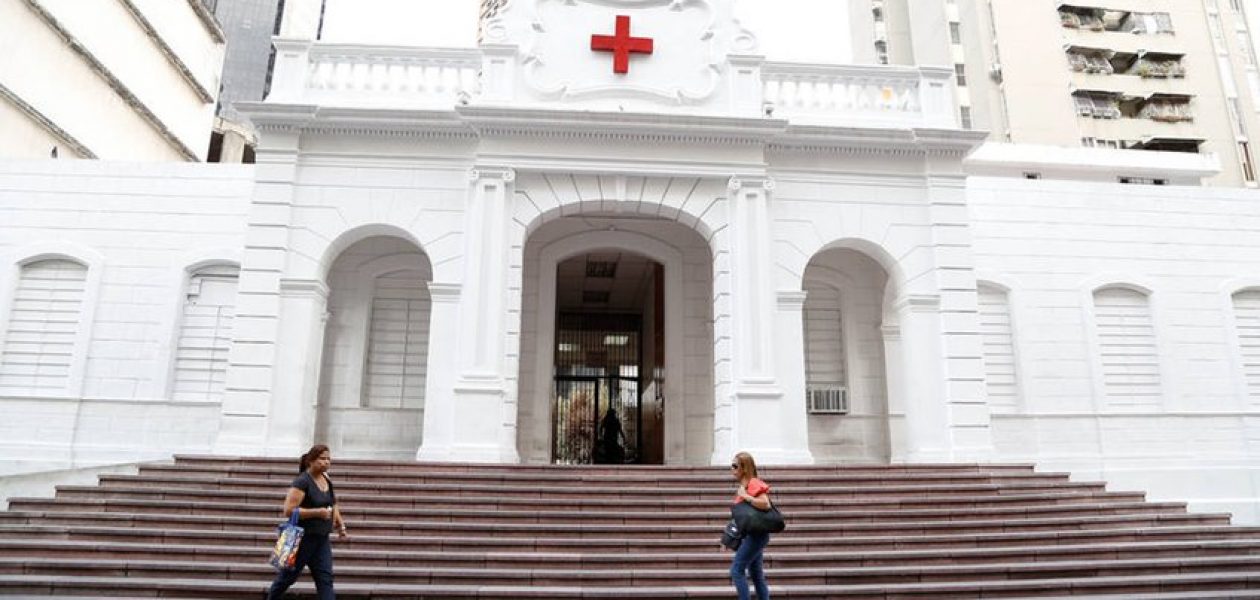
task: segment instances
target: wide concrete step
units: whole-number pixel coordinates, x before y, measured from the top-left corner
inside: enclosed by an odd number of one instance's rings
[[[949,531],[930,533],[924,531],[890,532],[881,528],[838,532],[834,535],[782,536],[775,542],[776,549],[794,549],[805,551],[937,548],[1101,542],[1201,539],[1260,539],[1260,528],[1244,528],[1215,525],[1166,523],[1158,527],[1119,522],[1109,527],[1075,530],[966,533]],[[467,532],[461,535],[365,535],[356,528],[354,536],[337,542],[339,548],[378,550],[423,548],[430,549],[510,551],[644,553],[703,551],[712,548],[713,534],[709,531],[697,536],[660,539],[613,535],[597,538],[570,537],[505,538],[488,529],[480,536]],[[193,529],[179,530],[173,529],[48,525],[0,525],[0,541],[69,540],[99,542],[198,544],[232,546],[268,546],[274,539],[274,533],[260,527],[236,531]]]
[[[1186,574],[1223,574],[1242,570],[1260,572],[1260,555],[1237,557],[1200,557],[1135,560],[1073,561],[1030,563],[996,563],[981,565],[946,565],[866,567],[778,568],[773,574],[777,585],[795,586],[889,584],[953,582],[963,578],[978,582],[983,581]],[[720,586],[730,579],[722,556],[709,568],[674,572],[655,569],[606,569],[588,568],[566,569],[486,569],[374,566],[339,566],[336,575],[338,583],[372,583],[390,585],[461,585],[488,584],[514,586],[653,586]],[[88,562],[74,558],[0,558],[0,575],[23,575],[162,578],[199,577],[210,579],[265,581],[275,570],[260,561],[244,564],[233,562],[154,560],[122,560],[95,558]]]
[[[724,465],[713,466],[571,465],[529,464],[511,465],[506,470],[504,465],[481,463],[427,463],[337,458],[334,463],[340,468],[384,470],[400,472],[423,470],[428,472],[477,473],[488,472],[497,473],[509,470],[518,473],[574,473],[582,475],[666,474],[690,476],[711,476],[725,473]],[[1035,471],[1035,465],[1028,463],[912,463],[906,464],[788,465],[761,465],[763,471],[787,474],[842,473],[871,473],[884,474],[929,472],[1014,473],[1029,473]],[[181,454],[173,456],[173,461],[165,463],[192,466],[263,466],[282,469],[295,470],[298,462],[292,458],[268,457],[241,457]]]
[[[1058,536],[1070,532],[1111,531],[1115,529],[1135,529],[1207,527],[1214,532],[1242,532],[1241,528],[1230,528],[1227,514],[1185,514],[1139,514],[1135,516],[1083,516],[1067,518],[1025,519],[1021,521],[941,521],[937,522],[824,524],[794,527],[791,535],[782,537],[778,543],[800,543],[816,547],[841,539],[894,537],[905,543],[916,543],[925,539],[942,539],[965,542],[969,539],[997,536]],[[100,541],[145,541],[154,543],[196,539],[271,539],[273,535],[268,519],[251,519],[237,528],[223,529],[227,524],[212,518],[195,517],[195,522],[183,522],[185,529],[151,521],[137,523],[121,522],[128,517],[115,513],[98,516],[87,514],[76,523],[49,524],[39,517],[21,519],[21,513],[0,513],[0,539],[30,538],[93,539]],[[692,537],[663,537],[653,528],[654,536],[648,536],[642,527],[624,526],[601,527],[615,539],[550,536],[532,538],[506,537],[495,534],[499,526],[485,526],[488,536],[478,537],[474,528],[461,527],[455,537],[421,536],[422,528],[412,527],[401,533],[393,522],[354,522],[354,536],[349,543],[380,540],[429,545],[440,541],[446,545],[479,545],[486,542],[513,547],[612,546],[622,548],[633,545],[643,552],[666,546],[700,542],[705,548],[712,544],[712,527],[692,527],[698,533]],[[108,527],[107,523],[121,523],[122,527]],[[383,530],[390,534],[369,533]]]
[[[1007,483],[964,483],[949,485],[806,485],[790,486],[774,485],[774,496],[779,499],[824,497],[834,499],[869,497],[929,497],[969,494],[976,496],[1070,491],[1091,492],[1105,492],[1105,485],[1097,482],[1077,482],[1065,481],[1043,482],[1034,481]],[[641,488],[621,486],[598,486],[594,484],[533,486],[524,489],[492,484],[415,484],[401,478],[393,481],[381,481],[368,483],[335,481],[339,494],[349,492],[376,495],[407,494],[423,494],[430,497],[497,495],[524,498],[578,498],[594,500],[617,500],[642,498],[644,494]],[[177,476],[105,474],[100,477],[100,485],[105,488],[153,487],[162,489],[233,490],[275,493],[288,487],[292,479],[245,477],[224,478],[212,475]],[[727,482],[671,491],[669,499],[688,501],[707,501],[717,498],[730,498],[734,486]]]
[[[827,568],[877,566],[972,565],[996,562],[1037,562],[1244,556],[1260,554],[1260,539],[1205,539],[1080,543],[1067,542],[1053,546],[1037,545],[936,549],[850,549],[834,551],[775,548],[766,555],[767,568]],[[615,553],[611,552],[511,550],[504,549],[475,551],[432,548],[373,550],[347,549],[334,544],[337,566],[383,566],[417,568],[526,569],[613,569],[628,568],[681,570],[712,568],[729,562],[729,555],[719,552],[717,542],[700,552]],[[218,546],[198,544],[173,544],[104,543],[69,540],[0,540],[0,557],[20,559],[39,557],[83,560],[92,557],[131,561],[174,560],[249,564],[265,559],[271,544],[248,546]]]
[[[853,503],[824,510],[796,510],[786,503],[781,505],[793,526],[804,524],[853,521],[866,522],[930,518],[960,520],[1001,517],[1014,519],[1072,514],[1142,514],[1184,512],[1185,503],[1139,502],[1131,495],[1119,493],[1113,499],[1106,497],[1093,499],[1071,498],[1061,501],[1030,502],[1026,505],[1000,506],[979,502],[954,505],[933,505],[929,508],[920,508],[921,504],[909,504],[904,507],[862,505]],[[559,525],[577,523],[592,525],[637,523],[662,527],[703,524],[720,525],[730,517],[723,505],[707,506],[688,511],[620,510],[589,511],[493,509],[383,508],[347,506],[341,510],[348,521],[363,518],[389,519],[402,523],[427,522],[474,522],[507,524],[530,523]],[[10,510],[33,512],[90,512],[146,514],[194,514],[216,516],[277,516],[275,506],[218,502],[185,502],[165,500],[136,500],[92,498],[45,499],[35,498],[10,499]]]
[[[1143,575],[1139,576],[1042,579],[973,582],[857,585],[851,586],[806,586],[772,585],[771,590],[775,598],[818,600],[930,599],[939,600],[986,598],[1016,598],[1038,596],[1098,594],[1127,595],[1186,592],[1223,586],[1260,592],[1260,572],[1239,570],[1231,573]],[[461,586],[439,585],[392,585],[347,583],[338,585],[338,598],[345,600],[368,600],[380,598],[509,600],[524,598],[576,599],[587,598],[676,600],[698,598],[729,599],[732,593],[730,586],[597,587],[499,586],[485,584]],[[145,593],[167,597],[240,598],[261,594],[264,586],[252,581],[161,578],[22,575],[2,575],[0,579],[0,594],[94,594],[100,597]],[[292,598],[312,598],[311,584],[303,582],[294,587]]]
[[[405,480],[414,484],[496,484],[525,488],[558,485],[614,485],[641,488],[691,489],[697,486],[732,486],[730,473],[720,474],[712,471],[701,475],[675,474],[665,472],[657,474],[652,471],[628,471],[624,473],[586,473],[580,470],[539,473],[518,472],[514,469],[489,470],[472,472],[443,472],[430,470],[426,464],[413,467],[384,470],[357,470],[335,467],[328,475],[336,482],[372,482]],[[1060,482],[1070,480],[1067,473],[1011,472],[945,472],[927,471],[904,473],[892,472],[848,473],[820,470],[816,472],[782,474],[767,472],[762,475],[776,486],[847,485],[887,485],[977,483]],[[138,470],[141,476],[155,475],[214,476],[225,478],[248,477],[290,481],[299,474],[295,468],[256,466],[206,465],[144,465]]]
[[[676,525],[666,528],[651,523],[627,524],[560,524],[423,521],[401,522],[395,519],[354,518],[350,523],[357,535],[422,535],[446,537],[491,536],[504,540],[521,539],[549,540],[558,538],[655,540],[716,535],[717,527],[712,523]],[[1119,519],[1140,521],[1150,519],[1166,524],[1178,523],[1173,520],[1190,516],[1185,513],[1156,513],[1146,514],[1100,514],[1080,513],[1023,519],[1012,519],[1003,514],[990,519],[911,518],[876,521],[834,521],[815,524],[792,523],[789,536],[793,538],[804,539],[831,536],[864,535],[915,535],[927,533],[948,534],[1018,531],[1025,525],[1035,530],[1052,531],[1090,530]],[[270,532],[281,519],[277,516],[211,516],[200,514],[159,514],[71,511],[40,512],[10,511],[0,513],[0,524],[79,527],[102,525],[170,530]]]
[[[505,494],[496,495],[437,497],[422,491],[412,494],[368,494],[337,490],[338,501],[346,510],[350,507],[556,511],[593,513],[619,509],[640,510],[650,509],[680,511],[694,508],[698,501],[711,506],[721,506],[734,496],[730,491],[698,500],[670,498],[641,494],[626,499],[550,498],[523,498]],[[964,507],[987,506],[1031,506],[1077,502],[1142,501],[1145,494],[1132,492],[1107,492],[1095,490],[1064,490],[999,495],[955,494],[926,497],[886,494],[849,498],[823,497],[775,497],[776,504],[785,511],[814,511],[850,507],[879,509],[928,507],[945,505]],[[275,488],[264,491],[248,491],[232,489],[186,489],[115,485],[110,487],[87,486],[58,486],[56,497],[60,500],[96,499],[119,500],[162,500],[203,503],[223,502],[265,506],[271,511],[284,490]]]

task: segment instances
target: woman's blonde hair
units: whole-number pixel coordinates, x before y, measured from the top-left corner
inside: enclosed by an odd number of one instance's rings
[[[740,452],[735,455],[732,464],[736,464],[741,479],[747,479],[754,478],[758,476],[756,464],[752,456],[746,452]]]

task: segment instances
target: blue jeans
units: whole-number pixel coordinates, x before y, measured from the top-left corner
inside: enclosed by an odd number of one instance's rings
[[[771,539],[768,533],[746,535],[733,558],[730,570],[730,576],[738,594],[739,600],[750,600],[748,578],[751,578],[759,600],[770,600],[768,586],[763,567],[763,552]]]
[[[267,600],[279,600],[298,578],[304,568],[309,567],[315,583],[319,600],[334,600],[332,552],[330,537],[326,535],[308,534],[301,539],[294,568],[279,571],[268,592]]]

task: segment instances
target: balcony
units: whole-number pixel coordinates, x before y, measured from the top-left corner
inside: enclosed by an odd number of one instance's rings
[[[515,47],[461,49],[413,48],[316,43],[276,39],[277,59],[270,102],[356,109],[425,110],[451,110],[460,105],[506,106],[554,109],[653,112],[724,117],[752,117],[784,119],[795,125],[892,128],[958,128],[952,88],[953,71],[946,68],[832,65],[767,62],[760,57],[732,55],[720,71],[726,85],[714,85],[715,92],[698,100],[640,98],[613,89],[587,96],[541,93],[525,81]]]

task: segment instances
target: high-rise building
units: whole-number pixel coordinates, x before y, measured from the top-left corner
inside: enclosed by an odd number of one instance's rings
[[[962,124],[991,131],[991,141],[1071,147],[1093,147],[1214,154],[1222,171],[1205,183],[1221,186],[1255,186],[1257,182],[1253,137],[1260,127],[1260,79],[1243,0],[1076,0],[1072,3],[1046,0],[944,0],[946,18],[940,30],[947,32]],[[893,59],[906,56],[895,47],[889,52]],[[875,12],[888,2],[875,1]]]
[[[1247,14],[1248,0],[1073,0],[868,0],[854,28],[854,62],[901,65],[938,65],[952,68],[959,121],[964,127],[990,131],[990,141],[1069,148],[1104,148],[1197,153],[1218,161],[1221,171],[1205,183],[1218,186],[1256,186],[1258,180],[1253,137],[1260,128],[1260,86],[1254,30],[1258,16]]]
[[[199,1],[127,0],[116,2],[75,2],[64,0],[0,0],[0,65],[0,156],[27,158],[68,157],[131,160],[200,161],[206,159],[225,46],[225,36],[212,15]]]
[[[285,0],[203,0],[221,25],[227,39],[227,49],[218,104],[216,110],[215,130],[211,142],[210,159],[225,162],[252,162],[256,134],[246,125],[246,121],[235,109],[236,102],[256,102],[264,99],[270,86],[272,69],[274,63],[273,36],[279,35]]]

